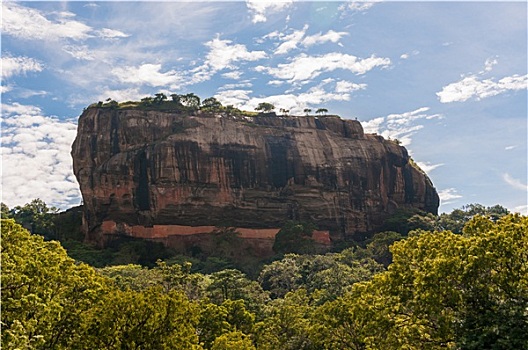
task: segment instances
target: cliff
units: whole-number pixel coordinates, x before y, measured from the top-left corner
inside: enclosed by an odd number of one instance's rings
[[[84,204],[83,226],[87,240],[103,244],[109,237],[120,234],[169,241],[171,237],[202,233],[203,227],[222,226],[237,227],[242,237],[271,239],[288,219],[314,222],[321,231],[329,233],[332,240],[348,240],[359,239],[381,227],[385,219],[398,208],[416,208],[436,214],[439,203],[438,196],[429,178],[411,162],[406,149],[377,135],[365,134],[359,121],[341,119],[337,116],[315,117],[294,116],[278,117],[273,114],[245,117],[199,112],[193,113],[149,110],[90,107],[79,118],[78,133],[72,148],[74,171],[80,185]]]

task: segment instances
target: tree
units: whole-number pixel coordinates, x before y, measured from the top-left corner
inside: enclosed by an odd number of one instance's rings
[[[212,97],[208,98],[207,98],[202,101],[202,108],[212,110],[214,111],[219,109],[223,106],[222,105],[216,98]]]
[[[170,95],[172,100],[172,101],[178,104],[181,104],[181,95],[177,94],[172,94]]]
[[[277,234],[275,237],[275,241],[272,249],[277,253],[290,253],[307,254],[315,252],[315,244],[311,237],[313,232],[316,228],[314,224],[301,222],[289,221],[285,225]]]
[[[255,109],[255,110],[265,112],[263,113],[268,113],[275,109],[275,107],[273,104],[265,102],[262,102],[258,104],[258,105]]]
[[[166,293],[160,288],[151,288],[141,292],[116,290],[106,294],[98,303],[94,305],[86,315],[83,336],[78,342],[69,346],[74,349],[181,349],[198,350],[198,336],[196,332],[199,316],[197,305],[190,302],[181,292],[173,291]]]
[[[151,106],[153,102],[153,98],[151,97],[145,97],[141,99],[141,104],[145,106]]]
[[[167,96],[163,93],[156,93],[154,98],[153,101],[153,102],[157,104],[161,104],[164,100],[167,100]]]
[[[325,114],[329,111],[325,108],[320,108],[316,110],[316,114],[322,114],[327,115]]]
[[[82,337],[82,325],[85,319],[85,314],[92,308],[93,304],[105,294],[108,287],[106,280],[96,274],[92,268],[84,264],[78,264],[66,255],[66,251],[55,241],[45,242],[41,236],[33,235],[12,220],[1,220],[2,245],[1,260],[2,275],[1,284],[2,306],[1,320],[2,330],[2,345],[7,349],[23,348],[28,349],[63,349],[72,348],[71,344]]]
[[[307,117],[309,114],[312,110],[308,108],[306,108],[302,111],[306,114]]]
[[[193,93],[187,93],[189,94],[181,95],[180,98],[180,102],[185,106],[192,109],[198,109],[200,105],[200,98],[196,95]]]
[[[48,207],[46,203],[38,198],[22,206],[17,206],[11,210],[12,216],[15,220],[17,222],[27,229],[32,233],[37,233],[49,237],[53,234],[55,226],[54,221],[54,217],[58,210],[56,207]]]
[[[445,348],[476,349],[510,349],[525,348],[528,343],[528,262],[528,218],[517,215],[508,215],[495,222],[478,215],[466,224],[463,236],[448,231],[436,232],[415,231],[409,238],[392,244],[393,261],[387,272],[376,275],[372,280],[354,285],[350,293],[332,303],[325,304],[316,314],[316,340],[328,348],[436,349]]]
[[[280,113],[284,114],[282,115],[287,115],[289,114],[289,110],[282,108],[280,109]]]

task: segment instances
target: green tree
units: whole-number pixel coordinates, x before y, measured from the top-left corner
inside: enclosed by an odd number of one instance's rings
[[[273,250],[277,253],[288,253],[309,254],[315,252],[315,243],[311,238],[313,232],[316,228],[314,224],[310,223],[292,221],[288,221],[284,226],[276,235]]]
[[[220,337],[216,338],[212,346],[211,350],[257,350],[248,336],[241,332],[236,330],[221,335]]]
[[[167,96],[163,93],[156,93],[154,98],[153,101],[154,103],[159,105],[160,104],[165,100],[167,100]]]
[[[107,294],[86,313],[83,338],[77,343],[72,344],[70,348],[81,349],[195,349],[200,349],[196,332],[199,318],[198,306],[188,301],[182,292],[174,291],[167,293],[160,288],[151,288],[141,292],[116,290]]]
[[[54,217],[58,210],[56,207],[48,207],[46,203],[38,198],[22,206],[16,206],[12,211],[12,217],[20,224],[31,232],[43,235],[50,238],[53,234],[55,226],[54,221]]]
[[[306,108],[302,111],[304,112],[307,117],[309,114],[312,110],[313,109]]]
[[[222,108],[222,104],[216,98],[212,97],[208,98],[207,98],[202,101],[202,108],[207,109],[205,110],[210,110],[214,111],[218,110]]]
[[[328,113],[328,109],[324,108],[320,108],[318,109],[317,109],[315,113],[318,114],[322,114],[326,115]]]
[[[263,113],[268,113],[275,109],[275,107],[273,104],[265,102],[262,102],[258,104],[258,105],[255,109],[255,110],[265,112]]]
[[[1,208],[0,213],[0,218],[3,219],[8,219],[12,217],[12,213],[8,206],[5,203],[1,202],[0,205]]]
[[[67,256],[66,252],[56,241],[45,242],[40,235],[32,235],[12,220],[1,220],[2,251],[1,256],[1,284],[2,306],[1,320],[2,332],[2,345],[7,349],[67,349],[82,336],[81,326],[84,321],[84,315],[91,309],[93,304],[105,294],[108,287],[105,279],[97,275],[91,267],[77,263]]]
[[[187,93],[189,94],[181,95],[180,98],[180,102],[185,106],[192,109],[198,109],[200,106],[200,97],[196,95],[193,93]]]
[[[476,216],[464,227],[464,236],[447,231],[437,232],[415,231],[410,237],[392,244],[393,261],[387,272],[376,275],[371,281],[355,284],[349,294],[323,306],[317,313],[314,338],[326,348],[440,349],[445,348],[476,349],[510,349],[525,348],[528,344],[528,266],[528,218],[517,215],[508,215],[495,222],[481,216]]]

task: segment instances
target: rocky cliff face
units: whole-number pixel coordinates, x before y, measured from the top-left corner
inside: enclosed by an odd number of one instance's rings
[[[322,232],[327,231],[332,239],[357,239],[383,225],[385,219],[398,208],[417,208],[436,214],[439,203],[438,196],[429,178],[412,164],[405,148],[375,135],[365,134],[358,121],[341,119],[336,116],[318,117],[281,117],[270,115],[251,117],[238,117],[200,113],[189,115],[172,112],[90,107],[80,116],[77,136],[72,149],[74,171],[80,185],[84,203],[84,229],[89,240],[103,244],[108,236],[120,234],[155,239],[164,239],[197,231],[199,227],[228,226],[251,232],[258,238],[263,235],[270,239],[287,220],[313,221]]]

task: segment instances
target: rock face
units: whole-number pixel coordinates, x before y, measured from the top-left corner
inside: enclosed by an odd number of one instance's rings
[[[416,208],[436,214],[439,203],[439,198],[429,178],[411,162],[406,149],[377,135],[365,134],[359,121],[341,119],[337,116],[317,117],[279,117],[272,114],[249,117],[237,117],[198,112],[194,115],[150,110],[89,107],[79,118],[77,137],[72,147],[74,171],[80,185],[84,204],[84,229],[88,240],[102,244],[111,236],[120,234],[153,239],[167,239],[173,236],[199,233],[199,227],[224,226],[240,228],[248,238],[262,236],[270,240],[287,220],[311,221],[334,240],[348,240],[359,239],[382,226],[386,218],[398,208]]]

